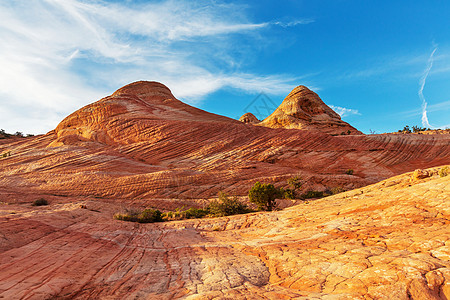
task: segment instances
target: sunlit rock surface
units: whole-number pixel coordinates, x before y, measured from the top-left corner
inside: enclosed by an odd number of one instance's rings
[[[0,157],[0,188],[23,198],[33,198],[40,194],[122,199],[120,201],[139,201],[159,207],[177,207],[181,203],[188,205],[198,205],[204,199],[216,196],[222,190],[234,195],[246,195],[250,187],[257,181],[268,182],[287,187],[286,180],[299,174],[305,182],[304,189],[324,190],[339,187],[350,189],[364,186],[408,171],[450,163],[450,135],[402,135],[398,134],[370,135],[343,135],[333,136],[317,130],[304,130],[253,126],[192,107],[176,99],[167,87],[157,82],[135,82],[120,89],[113,94],[78,110],[67,117],[52,131],[45,135],[22,139],[0,140],[0,155],[7,152],[12,154],[6,158]],[[302,86],[293,91],[287,99],[295,98],[299,95],[311,95],[311,115],[337,119],[335,113],[325,106],[315,94]],[[346,174],[348,169],[353,169],[353,175]],[[279,108],[286,108],[285,101]],[[300,108],[307,109],[303,103]]]
[[[240,121],[247,124],[256,124],[260,122],[252,113],[246,113],[240,117],[239,120]]]
[[[112,216],[121,205],[112,199],[90,199],[47,196],[51,205],[31,208],[30,203],[6,199],[0,205],[0,295],[5,299],[171,299],[175,298],[200,299],[449,299],[450,294],[450,176],[438,177],[438,168],[428,169],[429,177],[412,181],[413,172],[385,180],[380,183],[291,207],[282,211],[267,213],[263,212],[213,219],[203,219],[152,224],[140,224],[113,220]]]
[[[341,120],[341,117],[323,102],[317,94],[304,86],[298,86],[288,95],[277,109],[269,116],[260,123],[260,125],[273,128],[290,128],[310,130],[316,130],[331,134],[363,134],[347,123]]]

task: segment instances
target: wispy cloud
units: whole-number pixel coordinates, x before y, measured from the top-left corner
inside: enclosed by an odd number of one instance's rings
[[[423,94],[423,90],[425,86],[427,78],[433,65],[434,57],[435,52],[437,51],[437,46],[435,46],[434,49],[428,59],[428,61],[426,69],[425,69],[423,74],[419,81],[419,86],[418,95],[420,99],[422,102],[422,126],[423,126],[427,128],[431,128],[432,127],[429,122],[428,120],[427,113],[427,102]]]
[[[344,117],[352,115],[361,115],[357,109],[352,109],[340,107],[339,106],[329,105],[329,107],[335,111],[338,114],[342,117]]]
[[[450,113],[450,99],[449,101],[445,101],[438,103],[427,105],[427,113],[438,112],[442,112],[449,111]],[[417,108],[411,110],[405,111],[392,115],[392,117],[399,118],[399,117],[404,118],[408,118],[420,116],[422,115],[422,108]],[[448,124],[444,125],[434,126],[434,128],[446,128],[450,127],[450,124]],[[448,122],[448,120],[444,120],[444,122]]]
[[[309,24],[315,22],[315,20],[313,19],[300,19],[302,20],[288,21],[290,22],[275,21],[267,23],[266,24],[278,25],[282,27],[290,27],[298,25]]]
[[[255,24],[248,19],[243,8],[237,5],[212,1],[193,1],[171,0],[147,4],[123,4],[92,0],[32,0],[28,1],[0,1],[0,34],[2,38],[0,49],[0,100],[4,109],[1,126],[6,129],[21,124],[17,129],[36,133],[51,129],[55,124],[49,127],[47,119],[61,118],[75,109],[112,92],[120,86],[136,80],[154,80],[162,82],[171,88],[176,96],[192,103],[213,92],[224,87],[230,87],[253,93],[262,91],[273,94],[287,93],[294,85],[294,78],[287,75],[255,74],[240,71],[238,57],[245,57],[249,46],[241,47],[235,43],[236,37],[244,35],[257,44],[257,33],[272,26],[288,27],[311,23],[309,19],[284,22],[270,21]],[[14,109],[23,108],[19,116]],[[42,114],[30,114],[39,110]]]

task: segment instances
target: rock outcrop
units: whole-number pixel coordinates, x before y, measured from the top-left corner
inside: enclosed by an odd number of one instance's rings
[[[33,207],[27,202],[14,202],[12,197],[5,198],[0,204],[0,297],[6,299],[285,299],[450,299],[450,176],[442,177],[437,176],[438,168],[426,170],[431,176],[414,182],[410,181],[411,173],[394,177],[376,184],[275,212],[265,212],[210,219],[202,219],[149,224],[142,224],[113,220],[112,215],[122,206],[109,200],[44,196],[51,201],[49,206]]]
[[[128,144],[152,140],[152,136],[156,127],[170,126],[180,121],[184,123],[191,122],[197,123],[202,122],[227,123],[238,122],[229,118],[209,113],[186,104],[176,99],[165,85],[155,82],[139,81],[120,88],[110,96],[88,105],[78,110],[67,117],[56,127],[55,132],[58,138],[54,145],[60,142],[67,144],[73,141],[85,140],[96,141],[109,145]]]
[[[121,88],[112,95],[84,107],[67,117],[52,131],[44,135],[27,138],[2,139],[0,147],[0,166],[0,299],[270,299],[450,299],[450,178],[437,168],[425,169],[450,164],[450,134],[426,135],[387,134],[381,135],[331,135],[330,123],[340,130],[347,127],[310,92],[302,88],[294,90],[274,116],[289,115],[271,125],[301,124],[300,120],[307,120],[311,130],[295,130],[254,126],[194,108],[176,99],[167,87],[155,82],[137,82]],[[300,174],[305,183],[303,189],[322,190],[335,187],[347,189],[365,187],[269,213],[263,212],[219,218],[142,224],[113,220],[113,214],[126,208],[153,208],[174,210],[181,207],[203,207],[221,190],[233,195],[245,195],[256,180],[286,186],[287,179]],[[42,198],[50,203],[46,206],[31,206],[32,202]],[[296,98],[311,102],[304,105]]]
[[[341,120],[341,117],[323,102],[317,94],[304,86],[298,86],[285,98],[280,106],[269,116],[260,123],[260,125],[273,128],[282,128],[312,130],[319,131],[330,134],[363,134],[347,123]]]
[[[334,136],[315,130],[290,130],[282,128],[277,129],[248,125],[233,119],[209,113],[183,103],[175,98],[166,86],[154,82],[138,82],[123,87],[113,94],[78,110],[63,120],[56,129],[45,135],[21,139],[1,140],[0,153],[10,153],[6,158],[0,157],[0,188],[8,192],[8,197],[15,199],[33,198],[41,193],[71,197],[96,197],[121,201],[138,201],[162,208],[175,208],[179,206],[201,206],[202,199],[216,196],[221,190],[234,195],[247,195],[249,189],[257,181],[268,182],[287,187],[286,179],[299,175],[305,180],[304,190],[321,190],[339,187],[350,189],[365,186],[404,172],[450,163],[450,135],[356,135]],[[318,115],[333,114],[320,105],[313,111]],[[348,169],[355,170],[352,175],[345,174]]]
[[[240,117],[239,120],[240,121],[247,124],[256,124],[260,122],[252,113],[246,113]]]

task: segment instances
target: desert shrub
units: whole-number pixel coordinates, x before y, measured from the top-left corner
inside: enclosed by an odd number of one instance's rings
[[[209,214],[208,210],[202,209],[192,208],[186,209],[188,210],[183,210],[184,207],[180,207],[182,208],[178,208],[174,211],[164,212],[161,216],[163,220],[167,221],[180,220],[187,219],[202,218]]]
[[[301,180],[302,180],[300,176],[295,176],[287,180],[288,185],[289,183],[290,189],[283,189],[285,190],[280,189],[280,190],[286,199],[294,199],[298,197],[298,190],[300,190],[303,184]]]
[[[318,191],[309,191],[307,192],[303,194],[302,193],[302,197],[303,199],[318,198],[322,198],[324,196],[324,192]]]
[[[398,130],[398,132],[409,133],[411,133],[411,130],[407,124],[402,130]]]
[[[35,200],[32,205],[35,206],[41,206],[48,205],[48,201],[46,199],[42,198]]]
[[[290,185],[293,190],[297,190],[301,188],[303,183],[301,181],[301,177],[297,176],[295,176],[287,180],[289,185]]]
[[[292,189],[286,189],[280,188],[280,192],[283,198],[286,199],[296,199],[296,194],[294,190]]]
[[[440,169],[438,173],[440,177],[445,177],[447,176],[449,172],[449,168],[448,167],[444,167]]]
[[[331,194],[333,195],[344,192],[345,191],[342,187],[338,186],[339,187],[335,187],[331,189]]]
[[[192,208],[187,209],[189,210],[184,211],[184,218],[187,219],[198,218],[202,218],[208,215],[208,210],[202,209]]]
[[[281,197],[282,195],[282,190],[275,188],[273,184],[268,184],[264,183],[256,182],[250,190],[248,195],[250,202],[256,204],[259,210],[272,211],[276,206],[276,198]]]
[[[138,216],[134,216],[129,214],[123,213],[116,213],[113,218],[119,220],[124,221],[137,222],[138,220]]]
[[[128,209],[123,213],[118,213],[114,215],[114,219],[125,221],[137,222],[142,223],[150,223],[163,221],[162,217],[162,213],[158,210],[150,209],[146,209],[141,212],[140,212],[136,210],[128,210]]]
[[[353,175],[354,172],[353,169],[348,169],[345,173],[348,175]]]
[[[162,215],[161,211],[152,209],[146,209],[139,215],[139,219],[138,222],[143,223],[159,222],[163,221],[162,219]]]
[[[418,126],[414,126],[412,127],[413,131],[413,132],[417,133],[417,132],[430,130],[430,128],[427,128]]]
[[[248,213],[251,211],[245,204],[240,201],[235,197],[230,198],[227,194],[223,192],[219,192],[218,199],[211,202],[208,206],[209,215],[217,217]]]

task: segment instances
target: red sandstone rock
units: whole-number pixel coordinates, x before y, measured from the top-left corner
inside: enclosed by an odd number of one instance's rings
[[[263,126],[274,128],[290,128],[312,130],[316,130],[331,134],[363,134],[347,123],[341,120],[341,117],[324,103],[316,93],[303,86],[298,86],[287,96],[279,107],[269,116],[260,123]]]
[[[33,197],[42,193],[68,196],[101,197],[152,203],[157,207],[174,209],[181,205],[201,206],[204,198],[215,197],[220,189],[234,195],[246,195],[251,186],[257,181],[274,183],[278,186],[287,186],[286,179],[300,174],[305,182],[304,189],[325,190],[339,186],[348,189],[364,186],[407,171],[450,163],[450,135],[367,135],[333,136],[314,130],[276,129],[259,126],[249,126],[239,121],[209,113],[185,104],[174,98],[169,89],[160,83],[150,82],[136,82],[120,89],[112,95],[82,108],[67,117],[52,131],[45,135],[24,139],[13,139],[0,145],[0,153],[10,152],[11,156],[0,159],[0,187],[11,194]],[[334,114],[323,106],[317,105],[310,109],[319,115]],[[354,169],[354,175],[345,174],[348,169]]]
[[[204,205],[209,201],[198,198],[215,196],[219,190],[243,196],[255,181],[272,182],[279,186],[286,185],[287,179],[300,173],[307,188],[321,189],[343,186],[348,189],[365,185],[408,171],[450,163],[450,135],[365,135],[332,136],[316,130],[277,129],[247,125],[235,120],[205,112],[178,101],[164,85],[152,82],[137,82],[120,89],[112,95],[78,110],[62,121],[55,130],[45,135],[24,139],[13,139],[0,143],[0,153],[11,152],[11,156],[0,159],[0,298],[9,299],[168,299],[175,298],[198,299],[303,299],[441,299],[450,298],[450,176],[439,178],[437,168],[424,170],[429,176],[411,182],[412,173],[396,176],[373,185],[274,212],[153,224],[139,224],[115,220],[111,217],[125,207],[156,207],[161,209]],[[314,116],[334,115],[321,105],[311,105],[311,119],[320,124]],[[32,201],[41,198],[48,200],[49,206],[31,207]],[[345,174],[348,169],[354,169],[353,175]]]
[[[432,176],[410,183],[411,172],[359,189],[288,208],[282,211],[256,213],[219,218],[142,224],[114,220],[111,216],[121,208],[115,200],[53,197],[48,206],[33,207],[28,203],[0,202],[0,297],[6,299],[46,299],[53,298],[76,299],[291,299],[445,299],[449,298],[450,272],[450,176],[439,178],[437,168],[427,170]]]

